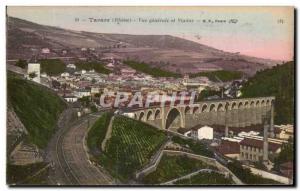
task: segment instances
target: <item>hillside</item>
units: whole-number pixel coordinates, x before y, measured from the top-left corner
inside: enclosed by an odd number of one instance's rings
[[[107,142],[104,153],[100,155],[100,164],[106,168],[110,173],[112,175],[124,182],[126,182],[133,177],[134,173],[150,162],[150,159],[155,153],[167,138],[165,134],[161,131],[151,126],[138,121],[121,116],[115,116],[113,123],[112,129],[112,133],[111,137]]]
[[[64,102],[56,95],[52,92],[46,88],[20,78],[20,77],[10,72],[9,71],[7,78],[7,97],[8,105],[12,107],[20,120],[25,127],[28,133],[28,138],[30,142],[36,145],[40,148],[44,148],[47,144],[51,136],[54,132],[56,125],[57,120],[60,114],[66,106]]]
[[[234,53],[225,52],[202,44],[181,38],[168,35],[140,35],[118,34],[110,34],[86,32],[82,31],[75,31],[54,27],[41,25],[16,18],[8,17],[7,22],[7,59],[29,59],[34,54],[38,53],[40,49],[46,47],[51,49],[50,56],[55,57],[65,56],[77,58],[81,56],[80,48],[95,48],[95,55],[102,57],[112,57],[119,58],[123,60],[130,59],[150,64],[151,66],[178,73],[195,73],[204,71],[219,70],[223,70],[240,71],[250,75],[254,74],[258,70],[270,67],[281,63],[278,61],[251,57]],[[63,56],[59,50],[68,49],[68,54]]]
[[[295,85],[294,76],[294,62],[289,62],[282,65],[279,65],[269,69],[258,72],[256,75],[249,79],[242,89],[242,96],[245,97],[273,96],[277,97],[276,98],[275,103],[275,123],[278,124],[294,123],[294,106],[295,100],[294,96],[295,88],[294,83]]]

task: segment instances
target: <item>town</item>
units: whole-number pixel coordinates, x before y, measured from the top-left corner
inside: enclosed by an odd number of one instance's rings
[[[133,17],[129,16],[124,20],[122,15],[116,14],[112,17],[100,14],[80,18],[74,16],[76,24],[98,22],[99,26],[110,24],[105,18],[112,18],[121,24],[115,24],[123,30],[107,33],[73,30],[47,25],[43,25],[11,16],[7,16],[7,114],[7,184],[11,186],[28,185],[74,186],[83,185],[101,186],[106,185],[134,186],[247,185],[273,185],[290,186],[295,184],[295,148],[294,99],[295,83],[294,79],[295,63],[290,57],[284,61],[245,55],[243,52],[215,48],[199,42],[203,37],[199,32],[193,36],[194,40],[176,35],[146,34],[136,35],[134,30],[127,34],[120,34]],[[191,17],[182,11],[178,23],[188,26],[201,19]],[[168,20],[160,17],[157,26]],[[82,18],[89,18],[88,22],[83,22]],[[153,25],[145,25],[145,30]],[[231,24],[229,29],[237,27]],[[153,15],[146,20],[157,17]],[[225,27],[228,23],[221,22]]]
[[[123,64],[121,60],[112,57],[100,59],[105,68],[113,72],[107,74],[99,73],[92,69],[90,70],[78,69],[75,63],[70,63],[66,65],[66,70],[62,73],[58,75],[49,75],[45,72],[41,73],[41,64],[36,60],[28,62],[27,72],[24,77],[30,80],[50,88],[74,107],[77,112],[77,117],[81,117],[95,112],[113,109],[116,114],[120,114],[127,117],[140,120],[163,129],[165,128],[150,121],[151,120],[159,119],[159,113],[147,113],[137,116],[134,111],[143,109],[144,105],[137,107],[127,107],[129,102],[134,96],[136,92],[139,92],[143,103],[147,102],[147,95],[166,95],[165,101],[170,101],[175,91],[175,97],[174,104],[180,104],[175,100],[179,98],[178,92],[183,91],[188,92],[184,99],[183,105],[189,105],[192,98],[193,104],[199,102],[212,102],[236,100],[241,96],[241,91],[242,85],[246,79],[236,80],[231,82],[213,81],[209,80],[208,77],[199,77],[190,79],[189,75],[185,75],[181,78],[165,77],[156,78],[133,69]],[[260,121],[253,123],[247,118],[244,125],[238,124],[234,124],[216,123],[220,119],[215,118],[210,122],[196,120],[194,126],[184,124],[180,124],[169,129],[173,133],[195,140],[203,142],[214,151],[216,157],[221,161],[230,161],[230,159],[241,161],[250,168],[256,169],[257,168],[271,171],[274,167],[274,163],[268,158],[274,158],[280,153],[283,145],[293,138],[293,125],[289,124],[285,125],[272,125],[273,130],[267,135],[264,135],[264,125]],[[280,171],[283,175],[283,177],[271,173],[267,173],[266,177],[273,176],[275,181],[279,179],[283,183],[291,183],[289,178],[293,176],[293,161],[281,165]],[[221,92],[221,94],[208,96],[203,99],[199,99],[201,92],[206,90],[210,90],[216,92]],[[127,96],[128,100],[116,106],[114,103],[118,97],[119,92]],[[192,105],[190,110],[188,106],[184,111],[185,115],[189,114],[196,115],[196,105]],[[151,102],[150,107],[161,107],[161,98]],[[174,143],[166,147],[182,150],[189,149]],[[100,104],[100,96],[106,94],[105,101],[108,106],[104,106]],[[42,48],[42,53],[47,54],[51,52]],[[268,147],[265,144],[264,136],[268,136],[267,143]],[[267,100],[265,107],[272,103]],[[192,92],[196,93],[194,97],[191,97]],[[191,120],[186,117],[186,121]],[[83,51],[87,48],[82,48]]]

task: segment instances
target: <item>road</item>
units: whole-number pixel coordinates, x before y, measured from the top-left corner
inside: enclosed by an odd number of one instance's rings
[[[53,170],[49,177],[50,183],[56,185],[109,185],[114,183],[113,179],[107,174],[100,169],[89,162],[87,154],[84,146],[85,136],[88,129],[88,125],[91,124],[91,125],[97,120],[97,115],[89,115],[82,118],[73,122],[70,118],[70,113],[67,112],[66,116],[63,121],[63,127],[60,127],[55,137],[49,145],[50,149],[49,155],[48,157],[54,165]]]

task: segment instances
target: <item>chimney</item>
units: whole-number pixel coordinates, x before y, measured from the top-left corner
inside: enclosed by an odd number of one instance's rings
[[[270,117],[270,137],[273,138],[274,138],[275,134],[274,136],[274,104],[272,100],[271,104]]]
[[[267,116],[263,116],[263,122],[264,132],[263,137],[264,135],[263,140],[263,163],[267,163],[268,161],[268,128],[269,130],[268,126],[269,128],[268,120]]]

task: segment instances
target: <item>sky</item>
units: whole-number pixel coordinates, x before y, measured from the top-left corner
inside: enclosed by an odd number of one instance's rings
[[[42,24],[75,30],[105,33],[135,34],[140,35],[147,34],[170,35],[176,36],[204,44],[221,50],[243,54],[258,57],[279,60],[293,60],[294,52],[294,7],[69,7],[48,7],[44,6],[28,7],[7,6],[7,15]],[[119,18],[121,21],[117,22]],[[152,20],[157,22],[150,22]]]

